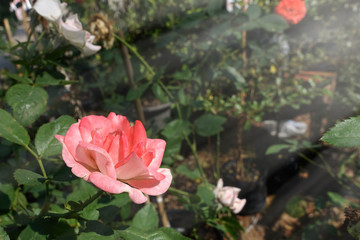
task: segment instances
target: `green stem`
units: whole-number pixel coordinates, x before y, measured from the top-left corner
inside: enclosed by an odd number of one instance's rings
[[[170,98],[174,100],[174,97],[165,85],[160,81],[158,81],[158,83],[161,87],[166,93]],[[177,101],[175,104],[175,108],[176,107],[179,118],[181,120],[183,119],[182,116],[181,110],[179,105]]]
[[[172,187],[171,186],[168,190],[169,193],[172,194],[177,195],[175,194],[179,195],[183,195],[187,197],[190,197],[190,194],[187,192],[177,189],[176,189]]]
[[[40,156],[37,155],[29,146],[25,145],[24,146],[37,160],[43,175],[46,178],[48,178],[44,167]]]
[[[215,160],[216,170],[216,178],[220,178],[220,168],[219,164],[220,152],[220,133],[217,134],[216,149],[216,156]]]
[[[174,97],[168,89],[162,82],[162,81],[159,80],[158,83],[166,93],[171,99],[174,99]]]
[[[187,137],[189,136],[184,135],[184,137],[194,156],[200,173],[201,178],[205,180],[206,180],[206,178],[202,167],[200,163],[196,148],[196,144],[190,142],[189,138]]]
[[[183,119],[180,107],[178,102],[175,103],[175,104],[178,114],[180,120],[184,120]]]
[[[46,214],[46,216],[50,216],[60,218],[70,218],[76,213],[81,211],[94,201],[101,196],[104,192],[103,190],[99,190],[97,193],[90,198],[85,201],[79,208],[79,209],[73,211],[69,211],[69,212],[63,214],[51,213]]]
[[[151,73],[153,75],[155,75],[155,73],[153,69],[151,67],[138,52],[137,50],[123,39],[117,35],[115,34],[114,33],[114,37],[123,44],[135,54],[136,56],[143,64]]]
[[[310,163],[316,166],[324,169],[325,168],[321,165],[312,160],[304,154],[303,153],[299,153],[299,157],[300,156]]]

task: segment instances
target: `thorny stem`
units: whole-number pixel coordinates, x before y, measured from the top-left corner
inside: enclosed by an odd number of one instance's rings
[[[177,195],[175,194],[179,195],[182,195],[188,197],[190,197],[190,194],[187,192],[171,187],[168,189],[168,192],[171,194]]]
[[[127,43],[125,44],[126,41],[120,41],[124,44],[122,45],[121,46],[121,52],[123,59],[126,71],[127,76],[133,88],[136,89],[137,87],[133,77],[133,69],[132,64],[130,60],[128,49],[132,47],[128,44]],[[135,100],[136,109],[137,109],[138,116],[143,125],[145,126],[146,120],[145,122],[145,117],[141,101],[140,97]],[[119,31],[120,37],[117,38],[121,39],[124,38],[123,32],[120,29]]]
[[[44,178],[48,178],[44,167],[42,162],[41,157],[38,156],[29,146],[25,145],[24,146],[37,160],[41,170],[44,177]]]
[[[90,198],[88,199],[83,203],[81,205],[79,208],[80,209],[75,210],[67,211],[69,212],[62,214],[52,213],[48,213],[44,216],[48,216],[60,218],[70,218],[76,213],[81,211],[94,201],[101,196],[104,192],[103,190],[99,190],[97,193]]]
[[[160,81],[158,81],[158,83],[161,87],[171,99],[174,99],[174,97],[165,85]],[[180,119],[182,120],[182,118],[183,120],[182,115],[179,104],[177,103],[175,103],[175,107],[176,107],[179,118]]]
[[[220,168],[219,164],[220,152],[220,133],[217,134],[216,149],[216,156],[215,160],[216,170],[216,178],[220,178]]]
[[[201,178],[205,180],[206,182],[206,178],[202,167],[200,163],[196,148],[196,144],[190,142],[189,138],[187,137],[189,136],[184,135],[184,137],[194,156],[200,173]]]
[[[41,157],[36,154],[28,145],[24,145],[24,146],[37,160],[41,170],[44,177],[45,178],[46,178],[45,182],[46,186],[45,197],[45,202],[41,210],[40,215],[42,215],[46,212],[48,211],[49,203],[49,181],[44,167],[42,161]]]
[[[153,69],[151,67],[138,52],[135,48],[128,43],[121,37],[116,34],[114,34],[114,37],[123,44],[135,54],[136,56],[150,72],[153,75],[155,75],[155,73]]]

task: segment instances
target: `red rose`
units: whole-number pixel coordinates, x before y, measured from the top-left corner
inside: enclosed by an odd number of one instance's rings
[[[296,24],[300,22],[305,16],[307,11],[305,3],[303,0],[281,0],[275,9],[275,13],[281,16],[290,24]]]

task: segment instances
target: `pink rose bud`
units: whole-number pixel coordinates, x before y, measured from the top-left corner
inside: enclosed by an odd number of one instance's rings
[[[91,115],[83,118],[71,126],[65,136],[56,135],[55,137],[63,144],[62,156],[66,165],[71,168],[73,174],[93,184],[97,187],[109,193],[118,194],[124,192],[128,192],[131,200],[136,203],[144,203],[147,199],[143,193],[154,196],[162,194],[168,190],[172,180],[170,169],[160,168],[165,148],[166,142],[160,139],[148,139],[144,127],[140,121],[136,121],[134,126],[130,126],[126,117],[111,112],[108,117]]]
[[[217,200],[220,204],[227,207],[233,212],[236,214],[240,212],[243,208],[246,202],[246,199],[240,199],[239,200],[238,195],[241,190],[240,188],[227,186],[223,187],[223,180],[220,178],[218,181],[217,186],[214,190],[214,193]]]

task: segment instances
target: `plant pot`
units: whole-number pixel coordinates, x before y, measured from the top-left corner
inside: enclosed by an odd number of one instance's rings
[[[151,106],[144,106],[143,109],[146,121],[146,125],[151,128],[156,132],[164,128],[166,120],[166,119],[170,118],[171,114],[171,103],[166,103],[164,104],[159,104]]]
[[[266,198],[267,194],[266,179],[266,174],[261,174],[256,168],[251,168],[244,174],[248,177],[242,179],[236,172],[236,160],[231,160],[223,165],[221,171],[221,175],[223,179],[225,186],[232,186],[240,188],[241,190],[238,197],[241,199],[245,199],[247,200],[246,204],[242,210],[238,215],[252,215],[262,211],[265,205]],[[255,161],[252,159],[244,159],[245,163]]]

